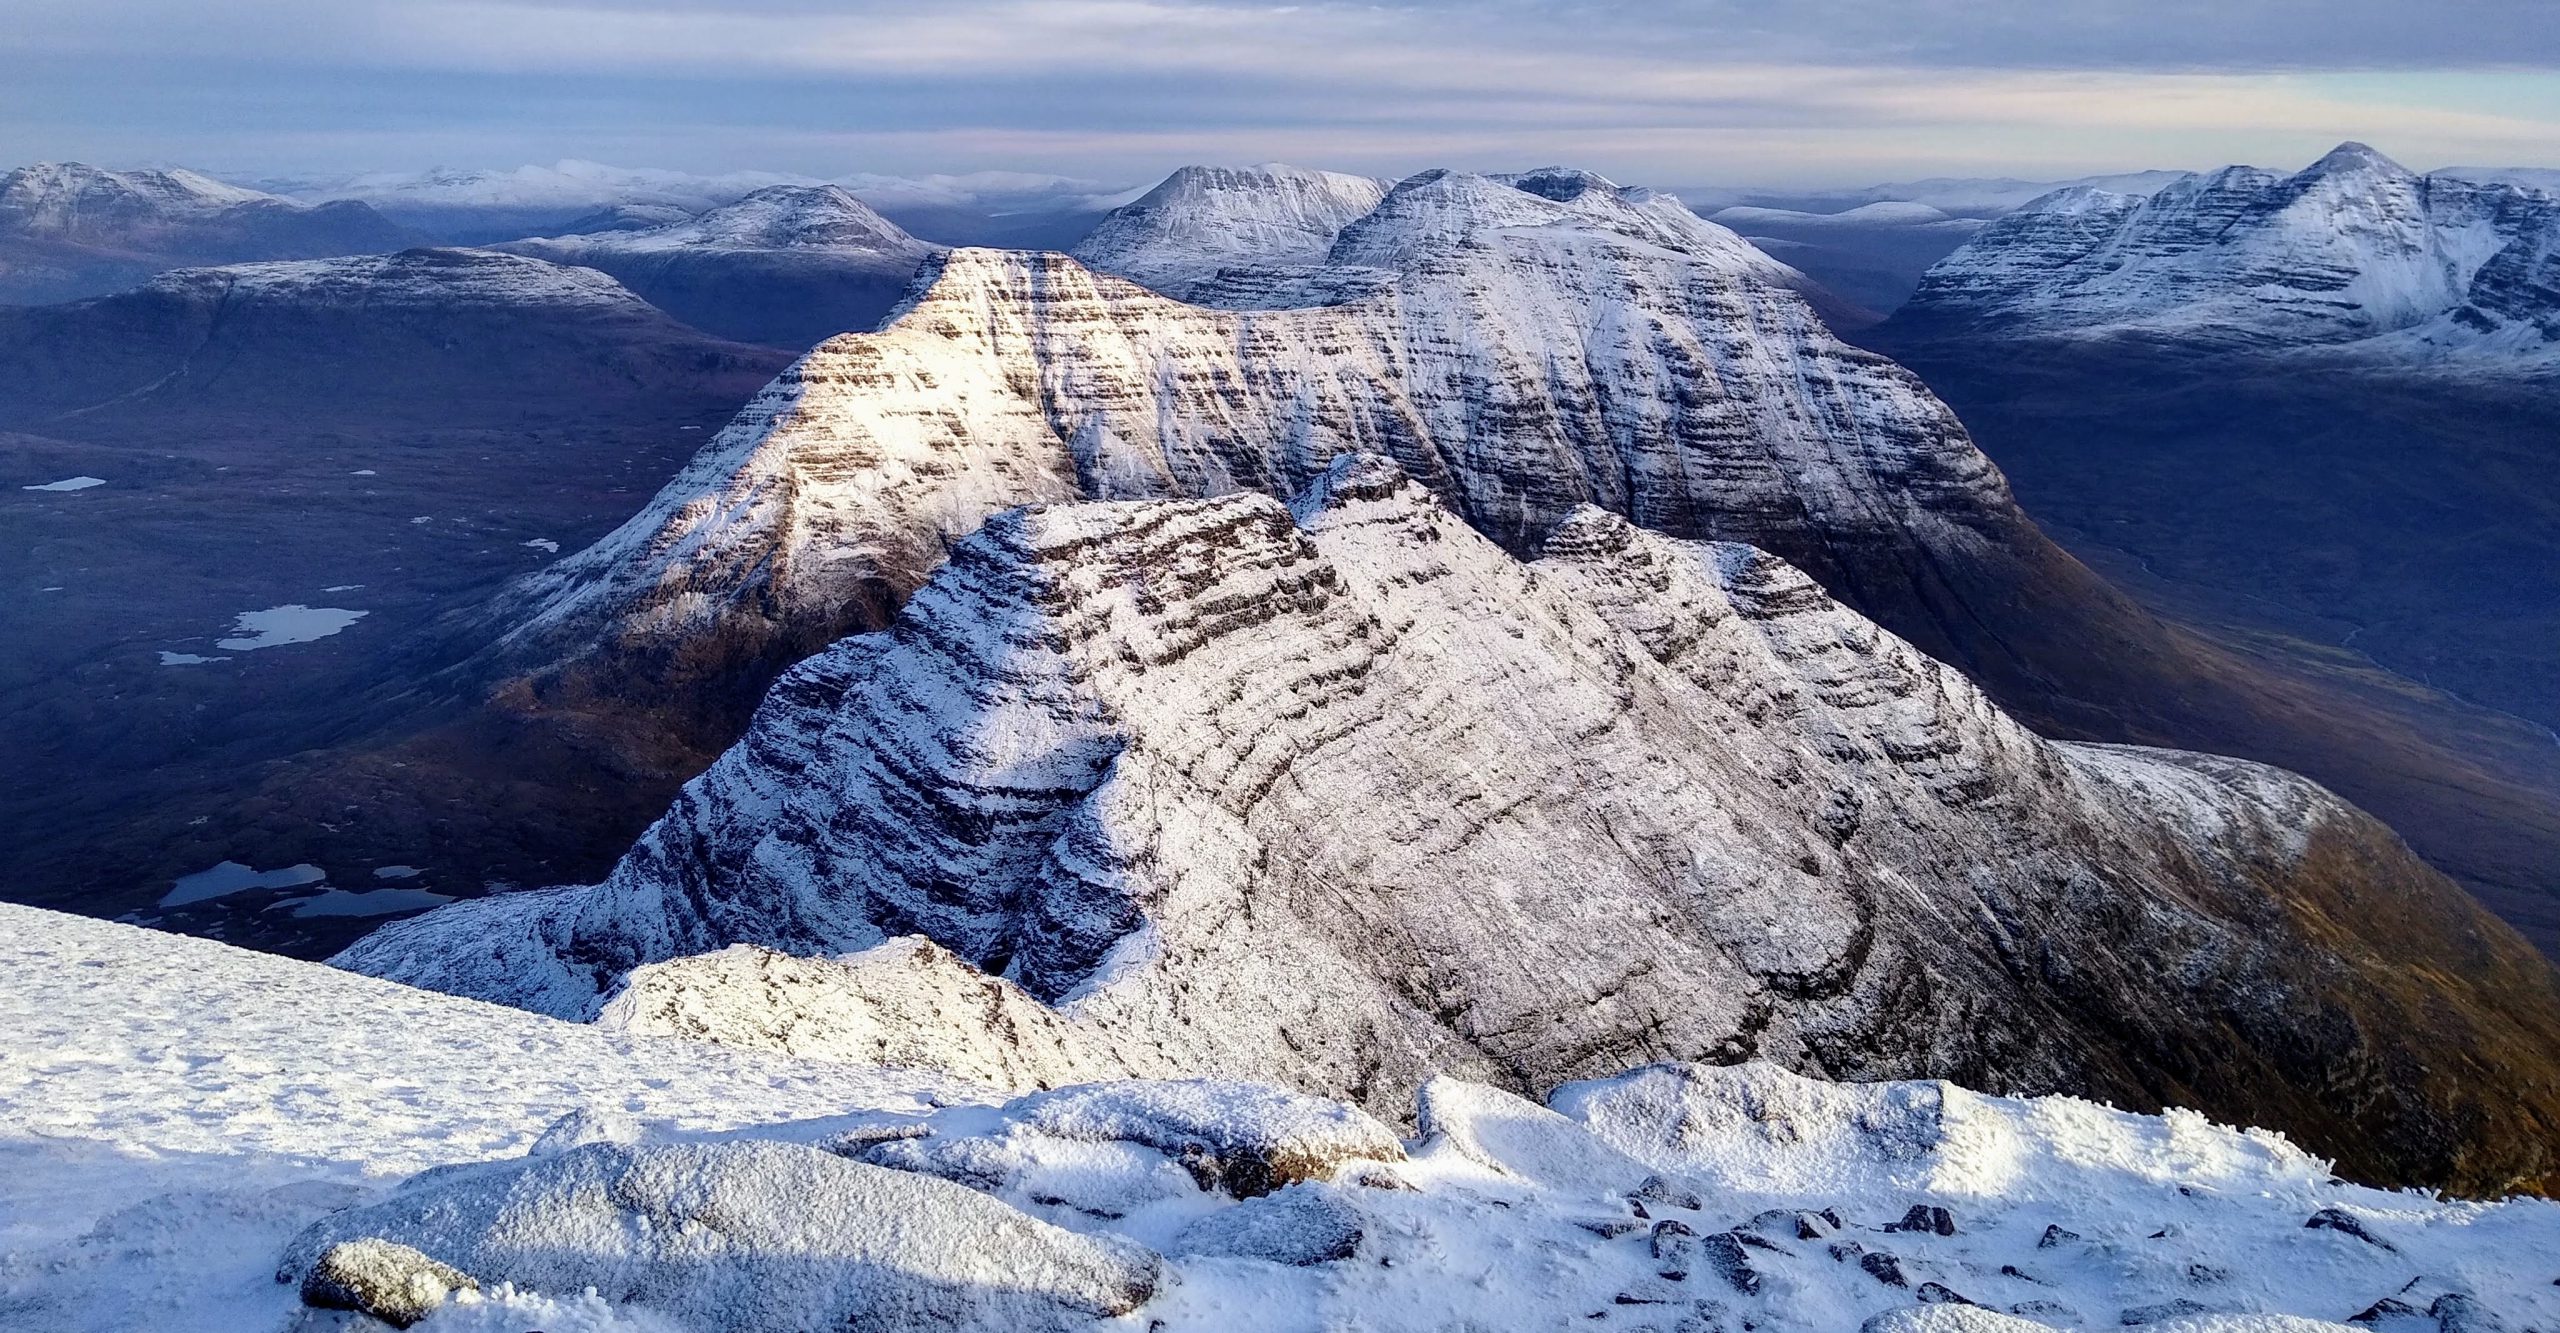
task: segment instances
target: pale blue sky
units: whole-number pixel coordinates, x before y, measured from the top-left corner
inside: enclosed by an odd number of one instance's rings
[[[2055,176],[2152,166],[2301,165],[2341,138],[2364,138],[2412,165],[2560,165],[2560,27],[2549,0],[1738,0],[1416,0],[1412,3],[1260,5],[1204,0],[948,0],[944,3],[646,0],[9,0],[0,35],[0,163],[70,157],[117,165],[180,162],[245,173],[508,165],[569,157],[705,171],[756,168],[824,175],[1018,169],[1141,182],[1180,162],[1281,159],[1382,173],[1566,161],[1630,180],[1680,184],[1847,184],[1928,174]]]

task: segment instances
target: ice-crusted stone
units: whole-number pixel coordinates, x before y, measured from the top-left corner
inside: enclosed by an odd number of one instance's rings
[[[489,1281],[567,1297],[591,1287],[705,1333],[777,1333],[822,1326],[976,1329],[1071,1329],[1140,1307],[1164,1280],[1160,1258],[1128,1242],[1065,1231],[957,1184],[857,1163],[799,1144],[743,1141],[634,1147],[593,1143],[323,1217],[291,1243],[283,1270],[299,1279],[346,1239],[386,1239]]]
[[[1349,1259],[1356,1253],[1365,1233],[1364,1215],[1344,1193],[1328,1187],[1303,1183],[1211,1213],[1186,1227],[1175,1241],[1174,1254],[1251,1258],[1283,1265],[1303,1267]]]
[[[306,1305],[326,1309],[357,1311],[404,1329],[426,1318],[458,1292],[479,1290],[479,1283],[471,1276],[407,1246],[376,1238],[365,1238],[333,1244],[318,1254],[301,1278],[300,1295]]]

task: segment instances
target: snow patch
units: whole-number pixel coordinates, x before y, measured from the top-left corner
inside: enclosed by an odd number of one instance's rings
[[[22,490],[42,492],[74,492],[105,484],[105,479],[82,475],[42,484],[22,486]]]
[[[218,640],[215,646],[235,651],[249,651],[315,640],[337,634],[367,615],[367,611],[288,604],[261,611],[243,613],[235,618],[235,633],[245,636]]]

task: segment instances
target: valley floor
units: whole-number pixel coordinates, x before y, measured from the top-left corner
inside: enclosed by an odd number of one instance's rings
[[[10,906],[0,918],[0,1327],[54,1330],[240,1330],[316,1319],[274,1275],[296,1233],[351,1204],[385,1217],[424,1191],[472,1188],[397,1180],[428,1167],[523,1157],[568,1112],[567,1137],[821,1159],[866,1181],[941,1174],[1121,1254],[1165,1254],[1163,1278],[1136,1312],[1071,1321],[1133,1330],[1540,1329],[2012,1330],[2016,1329],[2305,1330],[2372,1311],[2367,1327],[2445,1330],[2560,1328],[2560,1205],[2534,1199],[2474,1204],[2347,1185],[2277,1136],[2220,1129],[2193,1115],[2136,1116],[2065,1098],[2000,1099],[1936,1083],[1827,1085],[1765,1066],[1652,1068],[1559,1090],[1547,1109],[1494,1089],[1442,1079],[1424,1089],[1416,1126],[1389,1132],[1346,1107],[1227,1083],[1103,1084],[1015,1099],[912,1072],[863,1069],[613,1034],[194,939]],[[712,1317],[496,1284],[429,1317],[427,1333],[789,1327],[792,1310],[734,1308]],[[1299,1141],[1350,1143],[1329,1173],[1240,1203],[1176,1168],[1171,1134],[1250,1135],[1266,1122]],[[755,1220],[712,1219],[736,1237]]]

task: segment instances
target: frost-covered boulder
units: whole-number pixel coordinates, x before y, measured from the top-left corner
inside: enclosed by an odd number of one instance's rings
[[[1300,1181],[1330,1179],[1342,1165],[1357,1160],[1399,1160],[1405,1155],[1402,1142],[1393,1130],[1354,1106],[1265,1085],[1206,1080],[1126,1081],[1069,1088],[1021,1099],[1008,1108],[1021,1124],[1037,1132],[1068,1140],[1136,1142],[1181,1159],[1206,1188],[1221,1188],[1241,1198],[1260,1195]]]
[[[1301,1183],[1206,1215],[1183,1230],[1173,1247],[1178,1254],[1249,1258],[1291,1266],[1309,1266],[1352,1258],[1364,1237],[1366,1224],[1361,1209],[1339,1190],[1314,1183]]]
[[[874,1167],[799,1144],[740,1142],[641,1146],[596,1143],[399,1193],[384,1202],[331,1215],[310,1226],[289,1246],[282,1273],[300,1281],[345,1241],[386,1240],[486,1280],[563,1296],[593,1288],[704,1333],[774,1333],[815,1328],[1035,1330],[1073,1328],[1142,1306],[1164,1281],[1162,1261],[1150,1251],[1114,1238],[1082,1236],[1044,1223],[983,1194],[941,1180]]]
[[[337,1243],[322,1251],[301,1278],[300,1296],[306,1305],[323,1309],[358,1311],[404,1329],[427,1317],[458,1292],[478,1290],[479,1285],[471,1276],[405,1245],[369,1238]]]
[[[872,1164],[931,1175],[1011,1199],[1067,1204],[1090,1214],[1113,1216],[1153,1201],[1211,1191],[1250,1200],[1304,1181],[1330,1181],[1349,1164],[1401,1160],[1405,1147],[1393,1130],[1353,1106],[1265,1085],[1211,1080],[1159,1081],[1130,1080],[1077,1086],[1025,1097],[998,1108],[961,1108],[923,1121],[864,1126],[831,1136],[829,1148]]]

